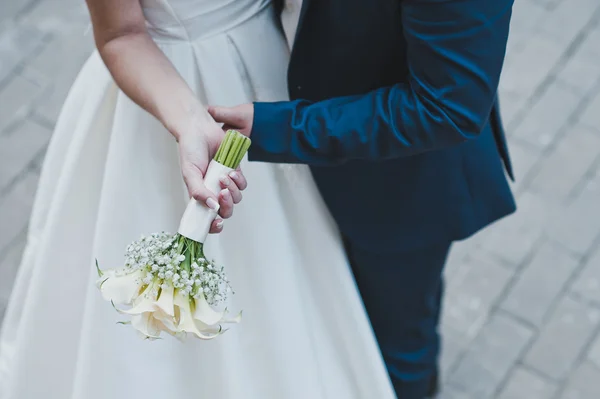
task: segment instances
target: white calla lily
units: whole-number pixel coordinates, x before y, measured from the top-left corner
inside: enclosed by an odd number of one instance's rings
[[[157,309],[156,302],[156,298],[153,297],[152,292],[155,289],[156,283],[152,283],[146,287],[138,297],[133,301],[133,305],[134,305],[131,309],[125,310],[118,309],[119,313],[133,315],[140,314],[148,312],[153,312]]]
[[[193,314],[193,318],[209,326],[214,325],[222,321],[225,311],[219,312],[214,310],[208,303],[204,295],[201,295],[197,298],[195,298],[195,309]]]
[[[139,294],[140,290],[144,284],[143,280],[145,272],[141,270],[136,270],[134,272],[120,276],[110,271],[105,272],[103,279],[104,279],[100,284],[100,290],[104,299],[108,301],[111,301],[116,304],[122,304],[129,305]]]
[[[157,308],[166,314],[172,317],[174,316],[174,288],[172,283],[168,282],[163,284],[159,297],[158,301],[156,303]]]
[[[153,317],[159,321],[164,325],[166,329],[165,331],[173,335],[177,333],[178,329],[177,327],[177,323],[174,317],[166,314],[162,311],[161,310],[157,310],[153,312]]]
[[[240,311],[235,317],[230,319],[224,318],[222,321],[222,323],[235,324],[240,323],[242,319],[242,311]],[[228,312],[225,312],[225,316],[227,313]]]
[[[195,323],[191,309],[190,299],[188,295],[185,295],[180,292],[176,292],[174,300],[175,306],[179,306],[179,322],[178,326],[179,330],[194,334],[197,337],[201,339],[212,339],[219,335],[220,331],[214,331],[214,328],[207,332],[202,323]],[[200,329],[204,330],[206,331],[200,331]]]
[[[167,329],[160,322],[153,317],[151,312],[147,312],[132,316],[131,323],[132,327],[135,329],[147,339],[160,339],[160,332]]]

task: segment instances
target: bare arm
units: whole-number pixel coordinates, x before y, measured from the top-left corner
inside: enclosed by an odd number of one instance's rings
[[[177,139],[187,131],[197,127],[189,125],[196,123],[200,125],[212,121],[205,109],[171,63],[153,41],[147,32],[143,15],[139,0],[86,0],[91,15],[96,45],[102,58],[120,89],[135,102],[158,119],[170,132]]]
[[[91,16],[95,40],[99,53],[119,88],[132,100],[159,120],[178,142],[183,176],[191,197],[215,209],[220,206],[220,215],[224,218],[230,217],[233,210],[233,204],[241,200],[240,190],[245,189],[246,184],[243,174],[239,173],[233,178],[226,177],[222,186],[223,190],[215,196],[204,185],[203,178],[209,163],[221,140],[223,132],[220,126],[215,122],[171,63],[150,37],[146,29],[145,20],[139,0],[86,0]],[[222,220],[216,220],[210,232],[219,232],[222,228]]]

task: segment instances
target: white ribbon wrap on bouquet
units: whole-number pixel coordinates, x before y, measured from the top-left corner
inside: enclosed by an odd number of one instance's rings
[[[189,203],[182,217],[178,231],[183,236],[198,242],[204,243],[209,232],[212,223],[217,216],[217,212],[209,208],[206,204],[200,203],[192,198]],[[233,169],[227,167],[213,160],[209,165],[204,179],[204,183],[207,188],[216,195],[221,191],[219,178],[224,175],[228,175]]]

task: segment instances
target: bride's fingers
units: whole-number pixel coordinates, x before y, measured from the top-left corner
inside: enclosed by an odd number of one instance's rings
[[[220,179],[220,185],[221,189],[227,189],[230,191],[232,199],[234,204],[238,204],[242,199],[242,195],[241,191],[237,185],[232,179],[227,176],[222,176]]]
[[[220,191],[218,198],[219,200],[220,209],[219,214],[222,218],[226,219],[232,216],[233,212],[233,207],[234,205],[233,198],[229,189],[224,189]]]
[[[219,218],[216,218],[211,225],[210,231],[208,231],[212,234],[216,234],[220,233],[223,229],[223,219]]]
[[[234,171],[230,172],[229,177],[236,183],[237,187],[241,190],[243,190],[247,188],[247,182],[245,177],[241,170],[239,168]]]
[[[184,181],[188,189],[189,195],[201,203],[203,203],[213,210],[218,211],[219,205],[215,198],[214,194],[210,190],[205,187],[201,174],[191,168],[184,168],[182,169]]]
[[[242,194],[240,189],[238,188],[236,184],[231,184],[228,188],[231,194],[232,200],[233,198],[233,203],[236,204],[240,203],[242,199]]]

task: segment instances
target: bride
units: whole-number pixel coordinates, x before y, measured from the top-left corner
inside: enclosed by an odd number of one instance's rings
[[[347,264],[340,239],[306,168],[245,162],[236,177],[223,177],[223,190],[216,197],[203,190],[202,175],[208,163],[194,149],[201,144],[220,141],[222,131],[204,109],[208,104],[231,105],[253,101],[285,100],[288,51],[273,5],[267,0],[88,0],[98,50],[86,63],[67,97],[46,157],[30,225],[27,245],[0,338],[0,397],[4,399],[212,398],[245,399],[394,398],[387,374]],[[229,217],[246,184],[244,174],[250,183],[224,230],[222,218],[215,221],[207,250],[226,266],[235,293],[231,307],[244,310],[244,321],[213,341],[190,340],[183,344],[169,337],[155,342],[141,341],[130,328],[117,325],[119,316],[94,288],[94,257],[106,268],[120,267],[126,245],[144,233],[176,229],[190,193],[212,206],[219,202],[223,219]]]

